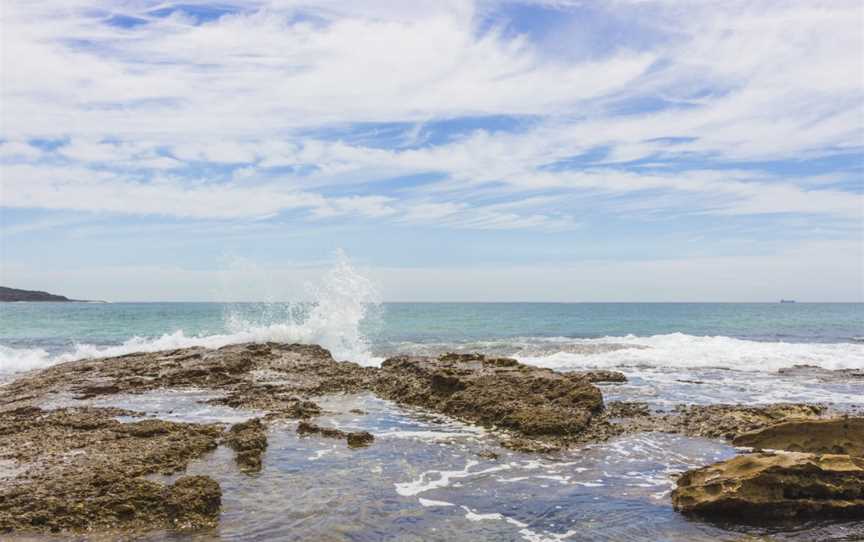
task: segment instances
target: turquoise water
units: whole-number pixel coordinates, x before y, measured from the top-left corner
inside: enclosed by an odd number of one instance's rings
[[[779,372],[795,365],[809,365],[827,369],[863,369],[864,361],[864,304],[664,304],[400,303],[368,304],[344,295],[324,295],[318,302],[301,304],[271,303],[224,304],[216,303],[13,303],[0,305],[0,375],[12,373],[73,359],[195,346],[215,347],[249,341],[318,343],[331,350],[336,358],[374,365],[393,353],[438,354],[448,351],[476,351],[515,357],[524,362],[564,370],[599,367],[624,371],[631,379],[622,398],[640,398],[662,406],[681,402],[768,402],[778,400],[819,401],[848,406],[859,403],[864,390],[860,381],[832,382],[785,377]],[[703,382],[698,386],[687,385],[685,381]]]
[[[759,341],[780,341],[802,343],[846,343],[864,340],[864,304],[800,304],[633,303],[386,303],[372,307],[358,326],[373,347],[385,348],[400,343],[463,342],[526,337],[596,338],[634,335],[643,337],[676,333],[698,336],[720,336]],[[0,305],[0,344],[13,347],[43,348],[52,353],[60,353],[79,343],[107,346],[121,344],[133,336],[155,338],[182,330],[186,336],[204,336],[236,332],[238,321],[251,327],[303,320],[308,314],[310,306],[301,304],[145,303],[13,303]]]
[[[820,402],[845,412],[862,409],[864,379],[817,374],[789,374],[783,370],[801,364],[823,369],[864,369],[864,304],[375,304],[338,288],[307,304],[133,303],[0,303],[0,382],[14,378],[14,373],[72,359],[194,346],[214,347],[249,341],[322,343],[338,358],[374,366],[393,353],[435,354],[447,351],[483,351],[562,371],[600,367],[624,372],[626,383],[601,385],[605,400],[643,401],[660,411],[682,403],[768,403],[782,401]],[[494,437],[479,428],[408,409],[368,396],[339,396],[323,401],[327,414],[316,421],[325,425],[374,433],[375,445],[356,452],[340,442],[297,436],[290,422],[271,424],[263,473],[252,478],[237,472],[230,449],[221,448],[192,465],[189,472],[215,476],[224,490],[222,519],[218,531],[195,534],[152,533],[141,540],[251,541],[280,540],[568,540],[765,541],[855,540],[864,535],[864,522],[817,522],[756,528],[694,521],[673,512],[669,498],[676,473],[733,456],[737,451],[723,442],[654,433],[637,434],[548,456],[525,455],[500,448]],[[92,400],[90,404],[130,408],[168,419],[231,423],[256,414],[205,404],[207,390],[160,391]],[[59,396],[51,407],[82,402]],[[479,456],[488,449],[500,455],[496,461]]]

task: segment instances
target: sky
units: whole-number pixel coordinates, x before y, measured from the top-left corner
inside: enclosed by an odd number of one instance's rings
[[[864,4],[857,0],[705,0],[511,1],[505,0],[299,1],[3,0],[0,14],[0,284],[89,299],[122,300],[254,300],[302,296],[343,251],[375,283],[386,301],[777,301],[864,301]]]

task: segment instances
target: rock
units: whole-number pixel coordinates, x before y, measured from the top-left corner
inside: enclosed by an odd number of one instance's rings
[[[524,437],[556,441],[559,445],[576,440],[589,424],[594,414],[602,411],[603,403],[600,390],[586,379],[522,364],[510,358],[489,358],[479,354],[447,354],[438,358],[398,356],[383,361],[376,388],[379,395],[403,404],[420,406],[455,418],[489,427],[504,428]]]
[[[374,436],[370,433],[365,431],[359,432],[349,432],[346,437],[348,445],[351,448],[365,447],[371,444],[374,440]]]
[[[607,370],[591,370],[589,371],[582,371],[567,373],[569,376],[583,378],[593,383],[609,382],[610,383],[619,383],[627,381],[626,377],[622,372]]]
[[[206,527],[212,527],[216,525],[221,507],[221,488],[216,481],[206,476],[187,476],[179,479],[166,490],[165,507],[167,517],[173,528],[180,530],[191,530]]]
[[[667,430],[693,436],[712,438],[721,438],[730,440],[743,433],[791,419],[817,419],[825,413],[826,408],[818,405],[788,403],[759,406],[729,405],[683,405],[676,408],[673,414],[655,418],[659,430]]]
[[[849,417],[835,419],[788,421],[738,435],[732,440],[733,445],[753,448],[829,454],[843,454],[864,457],[864,417]]]
[[[476,455],[481,458],[488,460],[499,460],[499,454],[493,450],[487,449],[479,451]]]
[[[611,418],[628,418],[644,416],[650,416],[651,412],[648,403],[641,402],[612,401],[606,404],[605,415]]]
[[[853,518],[864,518],[864,459],[843,455],[823,455],[793,452],[747,454],[706,467],[690,471],[680,477],[672,494],[673,507],[682,513],[733,518],[737,520],[754,520],[788,518],[803,516],[820,517],[837,516]]]
[[[267,447],[266,429],[260,419],[255,418],[232,426],[228,431],[225,441],[228,446],[235,450],[235,461],[242,471],[249,473],[261,471],[262,455]]]
[[[181,478],[173,485],[165,485],[142,477],[152,474],[171,474],[184,470],[190,461],[214,449],[222,433],[221,426],[206,424],[184,424],[150,419],[121,424],[115,417],[133,415],[137,413],[110,408],[66,408],[53,410],[26,407],[0,413],[0,459],[16,461],[16,475],[5,479],[0,487],[0,531],[74,532],[113,530],[191,529],[213,526],[218,520],[220,492],[218,483],[206,477]]]
[[[70,394],[80,399],[123,393],[139,393],[152,390],[195,387],[219,392],[225,395],[210,402],[233,407],[267,411],[270,418],[307,418],[320,414],[320,408],[308,398],[318,395],[369,391],[377,370],[347,362],[336,362],[326,349],[312,345],[267,343],[261,344],[251,343],[227,346],[213,350],[197,347],[150,353],[136,353],[111,358],[79,360],[58,364],[40,371],[27,374],[0,388],[0,411],[34,404],[55,394]]]
[[[798,364],[791,367],[778,369],[778,374],[783,376],[816,379],[825,382],[838,382],[859,381],[864,378],[864,370],[860,369],[845,369],[831,370],[812,365]]]
[[[374,441],[374,437],[371,433],[363,431],[361,432],[348,432],[333,428],[324,427],[304,421],[301,421],[298,425],[296,432],[301,435],[317,434],[328,438],[345,439],[350,448],[364,447],[369,445]]]
[[[17,531],[32,532],[87,532],[95,530],[124,530],[133,531],[155,529],[193,530],[212,527],[217,524],[221,505],[221,490],[217,482],[206,476],[181,477],[172,485],[165,485],[141,478],[126,478],[121,475],[99,471],[88,477],[79,477],[74,480],[56,479],[48,487],[33,483],[0,489],[0,533]]]
[[[78,395],[74,398],[81,400],[92,398],[101,395],[107,395],[119,393],[121,389],[117,386],[112,384],[106,384],[102,385],[88,385],[77,389]]]

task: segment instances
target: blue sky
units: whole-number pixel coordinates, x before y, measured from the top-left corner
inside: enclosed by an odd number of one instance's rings
[[[57,291],[74,297],[119,300],[209,300],[299,296],[342,249],[375,280],[387,300],[689,301],[864,300],[864,65],[860,2],[770,1],[678,2],[669,0],[376,2],[300,1],[163,2],[79,0],[32,2],[4,1],[0,161],[0,284]]]

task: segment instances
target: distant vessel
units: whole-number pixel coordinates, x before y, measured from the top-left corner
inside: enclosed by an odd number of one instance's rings
[[[794,300],[781,299],[780,302],[782,304],[792,303],[796,303],[796,301]]]

